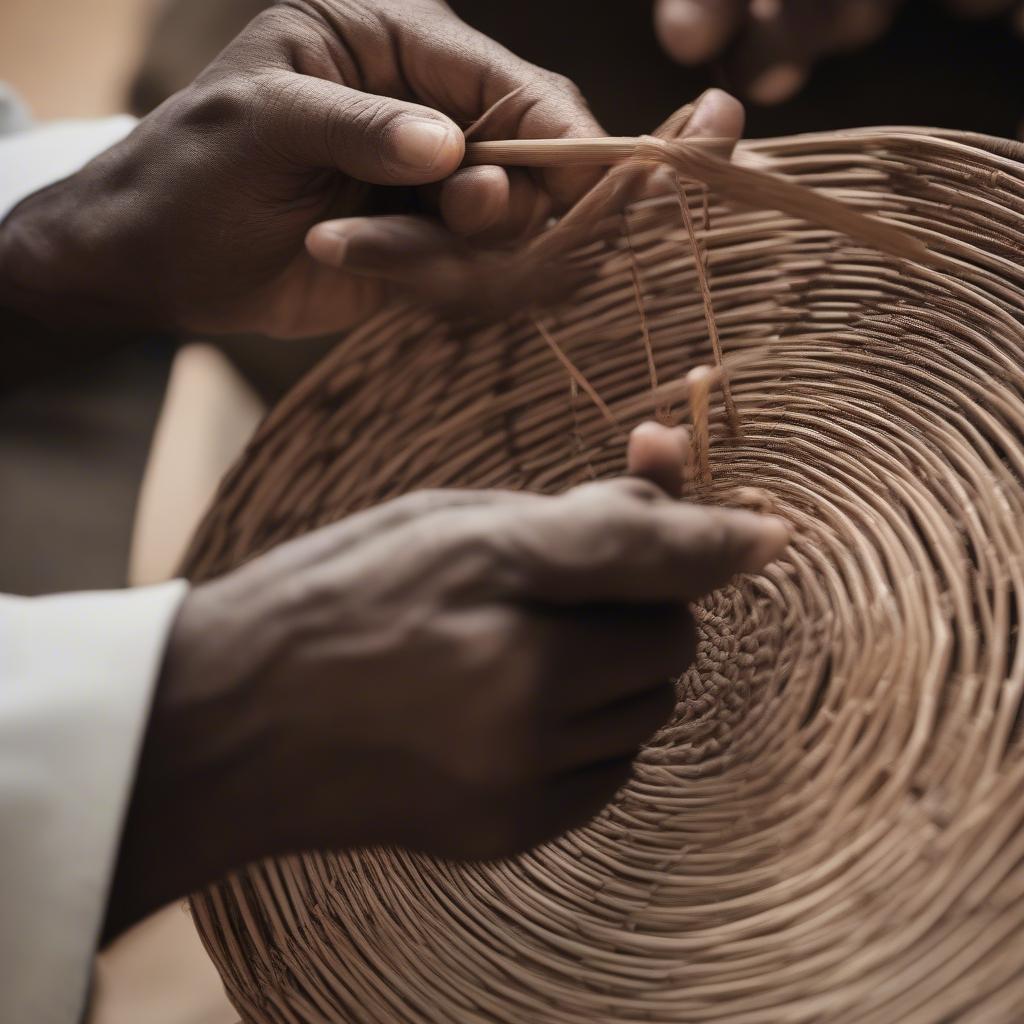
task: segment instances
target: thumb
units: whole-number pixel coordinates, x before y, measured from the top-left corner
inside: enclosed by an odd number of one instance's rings
[[[428,107],[364,92],[310,76],[286,73],[273,77],[264,94],[265,98],[253,121],[263,142],[288,161],[312,167],[334,168],[358,180],[379,185],[406,186],[420,185],[444,179],[458,168],[463,158],[465,145],[462,130],[445,115]]]

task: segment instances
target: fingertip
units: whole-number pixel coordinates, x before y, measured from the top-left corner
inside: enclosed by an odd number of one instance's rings
[[[712,88],[705,91],[698,99],[692,114],[683,132],[683,137],[700,137],[734,139],[739,139],[743,133],[745,122],[745,110],[742,103],[736,97],[721,89]]]
[[[341,230],[336,222],[329,222],[318,223],[310,228],[305,237],[305,247],[310,256],[319,263],[336,268],[343,266],[348,245],[347,234]]]
[[[508,175],[503,168],[492,166],[479,166],[461,170],[446,179],[442,186],[439,201],[441,216],[445,223],[454,233],[467,237],[485,232],[508,217],[510,202],[510,185]]]
[[[689,432],[683,427],[671,428],[653,421],[647,421],[637,426],[630,434],[627,449],[627,465],[629,474],[652,481],[668,494],[679,498],[682,494],[685,467],[689,451]]]
[[[336,269],[342,267],[355,273],[374,273],[386,277],[395,277],[417,271],[421,276],[432,270],[461,243],[434,220],[407,215],[352,216],[321,222],[307,232],[305,243],[307,252],[316,261]]]
[[[733,511],[734,527],[739,540],[737,566],[740,572],[757,572],[778,558],[791,543],[793,532],[791,524],[780,516],[766,515],[745,511]]]

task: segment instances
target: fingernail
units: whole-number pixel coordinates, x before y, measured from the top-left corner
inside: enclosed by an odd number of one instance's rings
[[[395,158],[408,169],[427,172],[438,168],[443,162],[443,152],[447,146],[455,141],[453,132],[445,125],[436,121],[424,119],[407,119],[399,122],[395,128],[393,141]]]
[[[792,535],[792,528],[786,520],[774,515],[759,515],[750,513],[745,516],[749,523],[748,542],[739,563],[740,570],[744,572],[756,572],[779,557],[790,543]]]
[[[306,240],[306,248],[310,255],[319,262],[329,266],[340,267],[345,261],[349,241],[347,233],[332,224],[326,223],[317,225],[308,232]]]
[[[769,68],[753,80],[748,89],[748,96],[760,105],[774,105],[787,99],[797,92],[805,82],[807,74],[805,69],[795,64],[783,63]]]

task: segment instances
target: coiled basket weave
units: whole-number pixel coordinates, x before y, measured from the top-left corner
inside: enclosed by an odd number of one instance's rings
[[[694,500],[730,502],[754,486],[795,526],[796,540],[781,562],[716,594],[699,609],[699,660],[679,681],[676,717],[641,754],[633,780],[594,823],[511,862],[463,866],[389,849],[307,856],[254,866],[193,899],[196,924],[243,1019],[264,1024],[330,1021],[543,1024],[610,1022],[1016,1022],[1024,1020],[1024,649],[1017,631],[1024,594],[1024,164],[1024,150],[996,139],[912,129],[875,129],[742,143],[742,156],[907,228],[945,258],[941,268],[900,262],[788,215],[725,206],[712,195],[706,222],[700,188],[688,188],[719,327],[742,429],[735,436],[712,401],[709,482],[693,488]],[[494,486],[552,491],[624,469],[622,435],[569,377],[530,315],[462,331],[425,312],[395,308],[352,334],[272,413],[224,485],[187,558],[191,578],[209,578],[290,537],[415,487]],[[675,195],[634,203],[627,230],[575,253],[586,282],[570,303],[538,319],[624,428],[653,413],[651,374],[639,321],[635,269],[658,379],[670,382],[712,358],[693,254]]]

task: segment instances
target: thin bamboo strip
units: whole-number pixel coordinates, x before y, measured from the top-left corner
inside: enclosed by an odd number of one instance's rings
[[[466,164],[496,163],[526,166],[604,165],[624,162],[666,164],[686,178],[708,185],[724,198],[762,209],[775,209],[847,235],[896,258],[943,264],[919,239],[834,200],[756,166],[745,166],[742,161],[733,161],[722,153],[723,140],[701,138],[680,140],[643,136],[635,138],[554,139],[500,141],[469,143]]]

